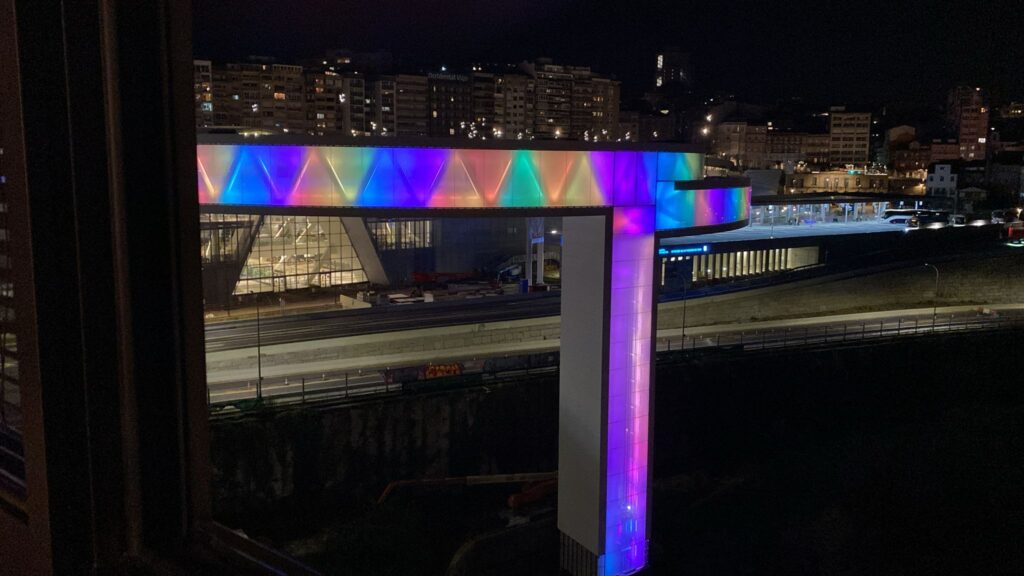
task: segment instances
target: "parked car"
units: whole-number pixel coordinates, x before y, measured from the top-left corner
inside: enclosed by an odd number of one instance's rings
[[[1013,222],[1020,221],[1019,210],[1015,209],[1000,209],[992,212],[992,224],[1005,224]]]

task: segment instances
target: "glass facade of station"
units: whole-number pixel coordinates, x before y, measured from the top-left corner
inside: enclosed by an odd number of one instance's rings
[[[203,265],[231,262],[243,257],[248,249],[251,236],[255,229],[260,223],[260,216],[252,214],[201,214],[200,219],[201,251]]]
[[[200,223],[202,260],[204,267],[237,264],[237,274],[232,293],[238,295],[253,293],[282,292],[313,287],[341,286],[366,282],[367,278],[350,239],[339,217],[241,214],[202,214]]]
[[[755,205],[751,207],[751,225],[798,225],[802,224],[870,222],[880,220],[885,210],[894,206],[889,202],[873,202],[856,201],[852,202],[822,202],[801,204]]]
[[[234,294],[269,292],[281,292],[312,287],[326,287],[366,282],[366,275],[339,217],[266,215],[262,217],[262,222],[235,287]]]
[[[690,282],[694,287],[722,281],[728,281],[812,267],[820,264],[818,246],[744,250],[727,252],[705,253],[689,255],[661,256],[662,274],[662,286],[666,286],[666,279],[672,276],[670,269],[683,270],[690,269]]]
[[[380,251],[408,249],[429,248],[433,246],[432,230],[433,226],[433,221],[429,219],[398,219],[366,218],[366,224],[367,228],[373,239],[376,247]]]

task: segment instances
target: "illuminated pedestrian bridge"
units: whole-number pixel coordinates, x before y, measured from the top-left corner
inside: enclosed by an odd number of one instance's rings
[[[553,215],[563,216],[562,331],[560,380],[558,525],[562,535],[562,566],[575,574],[627,574],[644,566],[647,560],[650,400],[657,289],[660,271],[656,264],[657,236],[722,231],[745,226],[750,216],[750,188],[743,180],[703,179],[703,155],[680,147],[566,143],[500,142],[485,146],[440,147],[428,140],[409,146],[311,145],[312,139],[246,141],[238,137],[201,139],[197,152],[199,198],[205,214],[313,214],[332,217],[444,215],[448,216]]]

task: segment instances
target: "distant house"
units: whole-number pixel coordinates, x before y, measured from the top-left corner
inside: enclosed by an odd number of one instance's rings
[[[954,197],[958,188],[958,175],[954,170],[953,164],[933,164],[929,167],[925,182],[925,194],[928,196],[936,196],[950,198]]]

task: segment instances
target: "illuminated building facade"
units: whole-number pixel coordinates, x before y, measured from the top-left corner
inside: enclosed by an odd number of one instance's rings
[[[832,170],[819,172],[800,172],[786,175],[784,194],[833,193],[841,194],[870,192],[882,194],[888,192],[888,174],[856,170]]]

